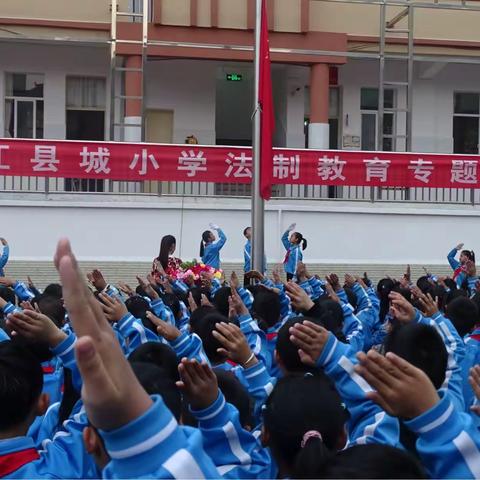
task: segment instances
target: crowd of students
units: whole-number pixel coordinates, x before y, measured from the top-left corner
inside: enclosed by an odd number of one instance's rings
[[[270,279],[264,272],[250,271],[249,229],[245,229],[245,283],[234,272],[228,280],[204,275],[199,284],[190,285],[165,273],[180,262],[174,255],[176,242],[173,236],[165,236],[151,272],[133,288],[122,282],[114,285],[98,270],[82,274],[68,240],[59,240],[54,260],[61,282],[39,291],[30,279],[25,283],[8,276],[8,268],[0,273],[0,308],[3,314],[0,335],[0,476],[8,478],[379,478],[480,478],[480,298],[474,253],[459,246],[447,256],[454,271],[452,279],[428,273],[414,282],[408,268],[402,279],[383,278],[375,286],[367,275],[339,277],[333,273],[322,279],[310,274],[301,254],[306,242],[293,224],[282,237],[287,253],[284,265],[288,280],[275,268]],[[202,235],[202,258],[216,269],[220,267],[219,252],[227,237],[217,226],[218,238],[210,230]],[[2,270],[8,260],[8,250],[2,261]]]

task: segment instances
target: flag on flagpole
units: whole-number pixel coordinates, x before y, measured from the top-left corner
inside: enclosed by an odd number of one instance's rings
[[[261,195],[264,200],[269,200],[271,197],[271,187],[273,183],[273,151],[272,147],[275,122],[273,100],[269,39],[268,22],[266,0],[262,0],[262,11],[260,41],[260,64],[259,87],[259,101],[261,112],[261,140],[260,144],[261,166],[260,172],[261,178],[260,184]]]

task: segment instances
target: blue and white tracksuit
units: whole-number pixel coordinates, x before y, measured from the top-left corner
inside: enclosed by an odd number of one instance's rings
[[[220,269],[220,251],[227,241],[227,237],[221,229],[218,230],[219,239],[215,242],[209,243],[205,245],[204,250],[204,254],[202,257],[202,261],[204,264],[216,269]]]
[[[8,245],[4,245],[2,254],[0,258],[0,276],[3,277],[5,276],[5,267],[7,263],[8,263],[10,250]]]
[[[252,269],[251,258],[251,242],[252,241],[248,240],[247,241],[244,248],[244,272],[246,273],[251,271]],[[264,254],[262,267],[262,271],[261,273],[265,274],[267,270],[267,260],[265,255]]]
[[[286,231],[282,237],[282,242],[287,252],[284,262],[284,269],[287,274],[295,275],[298,263],[303,261],[303,254],[300,245],[292,244],[289,240],[290,231]]]

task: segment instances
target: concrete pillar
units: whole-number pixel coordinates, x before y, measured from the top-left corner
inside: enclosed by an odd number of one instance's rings
[[[310,94],[310,113],[309,136],[309,148],[316,149],[329,149],[329,126],[328,122],[329,112],[329,65],[320,63],[311,65]]]

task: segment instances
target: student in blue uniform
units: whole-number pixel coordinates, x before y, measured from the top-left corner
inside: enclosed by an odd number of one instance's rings
[[[282,242],[286,250],[286,255],[284,261],[284,268],[286,273],[287,281],[292,280],[296,272],[298,264],[303,261],[303,255],[302,250],[307,249],[307,241],[300,232],[294,232],[297,224],[292,224],[282,236]]]
[[[3,246],[3,250],[2,254],[0,258],[0,275],[1,277],[5,276],[5,267],[9,259],[9,246],[7,240],[4,238],[0,238],[0,242],[1,242]]]
[[[227,238],[223,231],[217,226],[213,224],[209,224],[211,229],[206,231],[202,235],[202,239],[200,247],[200,256],[204,264],[216,269],[220,269],[221,262],[220,261],[220,251],[226,243]],[[214,234],[211,230],[217,231],[219,239],[217,241]]]
[[[252,237],[252,227],[248,227],[244,229],[243,234],[247,241],[244,248],[244,286],[247,286],[249,283],[249,278],[245,275],[252,270],[252,259],[251,261],[252,253],[251,239]],[[264,256],[262,268],[262,274],[266,274],[267,268],[267,260],[265,254]]]

